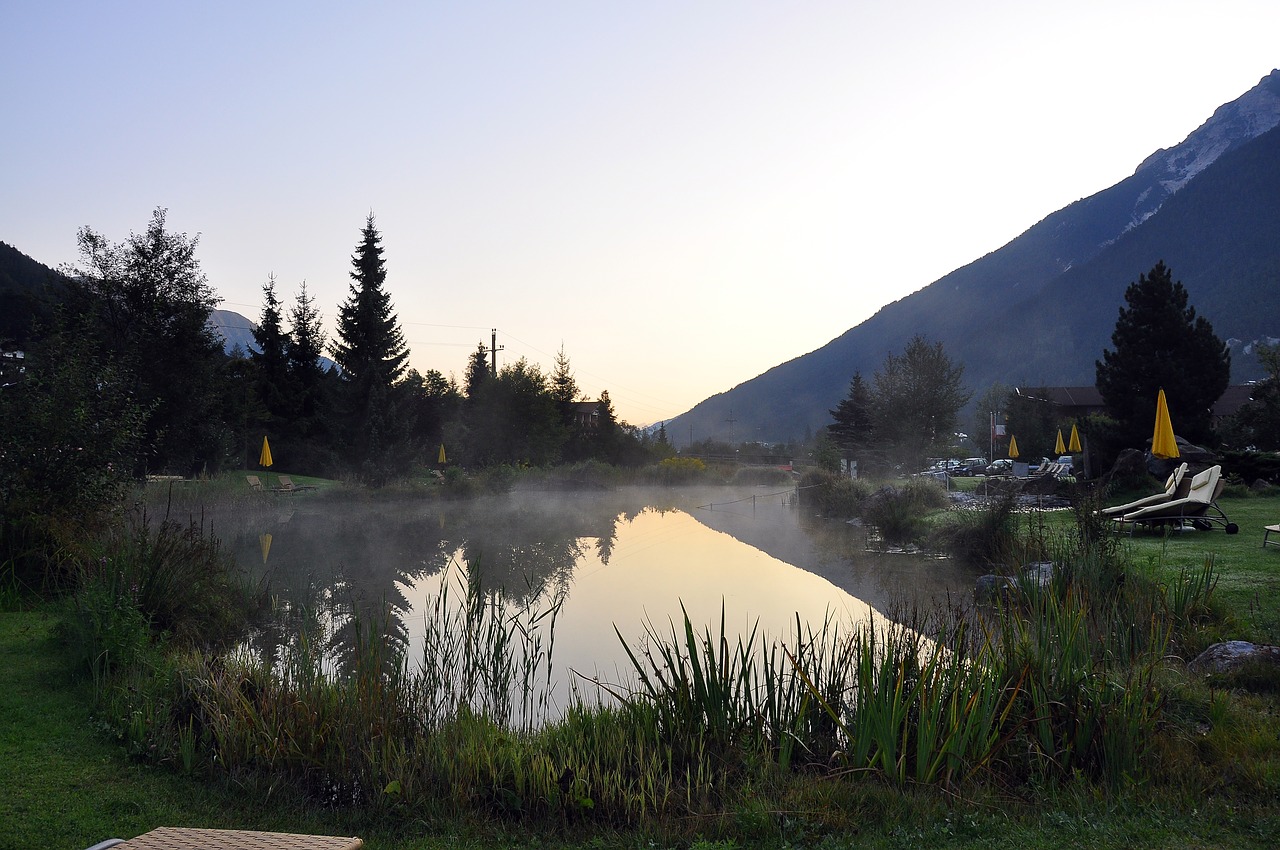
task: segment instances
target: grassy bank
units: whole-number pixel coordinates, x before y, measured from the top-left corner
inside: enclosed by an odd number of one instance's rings
[[[217,781],[190,778],[128,758],[119,742],[91,719],[92,687],[69,676],[64,654],[52,636],[54,617],[46,610],[0,613],[0,762],[7,768],[0,772],[0,848],[84,848],[106,836],[134,836],[160,825],[173,825],[361,835],[372,850],[424,850],[447,847],[697,847],[703,850],[752,846],[909,848],[928,847],[980,848],[1273,847],[1280,838],[1280,805],[1275,800],[1244,802],[1219,794],[1192,795],[1162,781],[1157,786],[1103,794],[1078,784],[1043,788],[1030,800],[995,794],[950,799],[925,789],[892,790],[872,782],[853,785],[824,783],[778,807],[764,789],[749,789],[732,825],[739,838],[713,837],[719,827],[684,824],[685,839],[617,829],[531,829],[518,823],[475,824],[438,818],[371,817],[359,812],[325,810],[290,799],[286,789],[267,799]],[[834,811],[843,813],[844,828],[835,831],[818,825]]]

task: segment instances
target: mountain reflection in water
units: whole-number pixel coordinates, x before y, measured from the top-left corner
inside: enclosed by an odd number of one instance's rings
[[[216,517],[215,531],[239,562],[267,578],[281,617],[253,639],[251,651],[269,663],[304,629],[328,634],[328,655],[339,670],[346,666],[355,647],[354,623],[375,627],[413,662],[422,656],[422,624],[444,582],[451,582],[450,596],[461,599],[470,581],[483,593],[544,610],[557,601],[553,662],[561,706],[571,671],[614,682],[627,678],[628,664],[614,627],[635,647],[648,620],[666,634],[669,619],[679,624],[682,604],[699,632],[706,625],[718,632],[722,604],[728,633],[746,633],[755,622],[766,635],[786,637],[794,633],[796,618],[817,628],[828,615],[842,625],[971,586],[975,573],[943,558],[868,552],[864,530],[843,522],[812,518],[787,492],[719,489],[703,490],[520,493],[458,502],[278,499],[271,508]]]

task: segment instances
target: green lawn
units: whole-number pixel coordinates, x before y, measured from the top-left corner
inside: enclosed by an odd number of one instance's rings
[[[1129,548],[1137,564],[1150,566],[1164,579],[1175,577],[1181,568],[1198,568],[1211,555],[1219,574],[1217,599],[1231,614],[1235,630],[1228,637],[1273,644],[1280,643],[1280,546],[1262,547],[1264,526],[1280,522],[1280,496],[1222,498],[1219,503],[1225,513],[1240,529],[1237,535],[1228,535],[1220,527],[1207,531],[1187,531],[1168,534],[1138,531],[1132,535],[1123,535],[1123,545]]]
[[[92,696],[90,683],[71,679],[53,634],[55,618],[46,611],[0,612],[0,848],[85,848],[109,837],[131,838],[160,825],[267,830],[366,836],[369,847],[419,848],[476,846],[449,836],[414,838],[413,834],[427,832],[421,824],[397,824],[398,837],[390,841],[377,829],[324,810],[306,809],[287,802],[284,791],[278,800],[251,798],[231,787],[185,778],[166,770],[129,760],[118,743],[93,721],[89,708]]]

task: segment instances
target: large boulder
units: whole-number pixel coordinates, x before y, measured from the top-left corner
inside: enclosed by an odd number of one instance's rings
[[[1156,458],[1149,450],[1127,449],[1121,451],[1111,469],[1101,477],[1100,484],[1104,487],[1114,486],[1120,490],[1139,489],[1153,481],[1164,482],[1176,467],[1184,462],[1188,464],[1190,474],[1194,474],[1220,462],[1219,458],[1211,451],[1188,442],[1181,438],[1177,438],[1180,457],[1175,459]]]
[[[1234,640],[1213,644],[1188,664],[1188,671],[1197,675],[1204,675],[1230,673],[1247,666],[1259,665],[1280,668],[1280,646],[1256,644],[1240,640]]]

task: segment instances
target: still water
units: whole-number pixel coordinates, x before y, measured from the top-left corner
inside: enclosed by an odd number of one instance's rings
[[[794,633],[796,620],[818,627],[829,616],[843,626],[971,588],[976,573],[951,561],[924,555],[874,551],[863,527],[814,517],[790,490],[718,488],[656,491],[633,489],[571,493],[521,493],[456,502],[355,500],[343,503],[301,495],[280,498],[258,510],[214,518],[215,532],[239,562],[266,578],[283,616],[276,633],[260,637],[256,650],[269,656],[309,619],[328,618],[333,657],[349,652],[341,623],[356,619],[380,624],[382,639],[399,645],[411,660],[422,657],[425,618],[446,583],[457,598],[470,580],[489,593],[501,590],[511,604],[545,611],[555,606],[553,702],[563,705],[568,689],[586,677],[619,683],[630,666],[618,634],[637,647],[648,622],[669,635],[671,620],[680,623],[682,605],[699,631],[708,624],[718,633],[722,609],[727,632],[746,634],[754,625],[770,636],[785,638]]]

